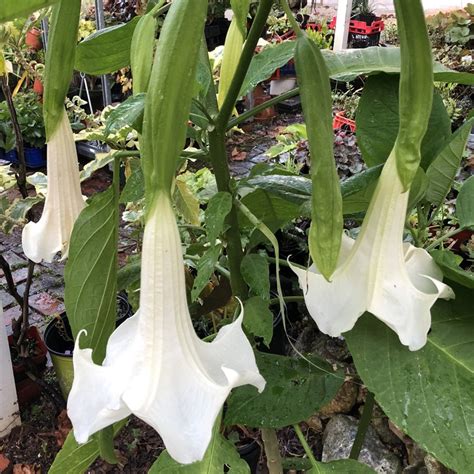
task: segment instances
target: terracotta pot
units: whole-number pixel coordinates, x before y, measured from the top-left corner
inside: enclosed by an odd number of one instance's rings
[[[25,40],[25,44],[29,47],[30,50],[35,51],[42,49],[42,45],[41,32],[39,29],[34,27],[35,28],[30,29],[26,34]]]
[[[34,325],[28,328],[26,337],[34,341],[35,345],[35,354],[28,359],[28,362],[34,365],[37,370],[40,371],[44,369],[46,365],[46,359],[47,349],[42,339],[38,330]],[[27,378],[26,372],[29,370],[27,363],[20,359],[20,361],[12,363],[15,380],[18,382]],[[8,338],[11,347],[13,343],[13,337],[11,334]]]
[[[40,96],[44,95],[43,94],[43,85],[42,81],[38,78],[35,78],[33,86],[33,91],[39,95]]]

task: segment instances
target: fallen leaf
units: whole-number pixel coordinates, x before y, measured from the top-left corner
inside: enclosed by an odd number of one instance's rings
[[[68,435],[72,428],[71,422],[67,415],[67,410],[63,409],[57,418],[58,425],[58,429],[55,433],[56,438],[58,446],[62,447]]]
[[[10,460],[2,454],[0,454],[0,472],[5,472],[10,464]]]
[[[231,155],[231,157],[233,161],[244,161],[247,157],[247,152],[243,151],[239,151],[236,147],[232,150]]]

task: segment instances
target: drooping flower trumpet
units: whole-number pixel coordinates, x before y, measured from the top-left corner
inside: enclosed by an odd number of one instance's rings
[[[81,192],[77,154],[73,134],[67,115],[64,111],[58,126],[48,143],[47,154],[47,193],[43,213],[40,220],[36,223],[30,222],[25,226],[22,236],[22,244],[24,252],[29,259],[38,263],[42,260],[50,262],[59,251],[63,259],[67,257],[69,246],[69,242],[75,221],[85,205]]]
[[[241,327],[243,312],[234,323],[222,328],[213,343],[205,343],[195,335],[187,304],[181,242],[174,214],[169,197],[165,194],[159,194],[146,223],[143,244],[140,307],[139,311],[116,330],[108,341],[106,357],[101,367],[93,363],[91,349],[80,349],[81,334],[77,339],[74,354],[74,381],[68,401],[68,412],[73,424],[76,440],[80,443],[86,442],[90,435],[132,413],[144,420],[160,433],[171,456],[180,463],[189,463],[202,459],[210,441],[213,425],[224,402],[233,387],[250,383],[262,391],[266,382],[259,373],[251,347]]]
[[[403,236],[409,193],[404,191],[396,169],[395,153],[392,153],[385,165],[375,191],[360,233],[355,242],[347,236],[343,238],[338,265],[329,283],[313,264],[307,271],[292,265],[293,270],[298,276],[308,310],[322,332],[334,337],[352,329],[359,317],[366,311],[370,312],[396,332],[402,344],[409,346],[410,350],[417,350],[425,345],[431,322],[430,309],[438,298],[454,298],[451,288],[442,283],[442,273],[426,251],[403,243]]]

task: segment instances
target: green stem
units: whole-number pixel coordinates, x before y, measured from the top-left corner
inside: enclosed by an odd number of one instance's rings
[[[262,428],[261,431],[262,439],[264,444],[265,452],[267,460],[267,465],[269,474],[283,474],[282,460],[280,454],[279,448],[278,441],[275,429],[267,428]]]
[[[278,259],[278,262],[280,266],[284,266],[290,268],[291,268],[289,262],[286,260],[282,259]],[[271,263],[277,263],[277,259],[273,257],[267,256],[266,255],[267,260]],[[293,263],[291,265],[298,268],[305,270],[307,269],[307,267],[297,264]]]
[[[215,265],[216,270],[224,276],[230,279],[231,273],[225,268],[219,264]],[[198,262],[201,258],[197,256],[191,255],[185,255],[184,258],[193,261]]]
[[[229,227],[225,234],[227,245],[227,252],[231,277],[231,285],[234,295],[246,299],[248,288],[241,274],[240,265],[244,255],[241,240],[237,211],[234,205],[226,219],[226,221]],[[227,160],[225,144],[225,133],[217,128],[209,134],[209,152],[215,175],[217,187],[219,192],[226,192],[233,195],[230,185],[230,174]]]
[[[291,25],[294,31],[298,36],[302,35],[302,31],[299,25],[294,17],[292,12],[286,0],[280,0],[280,4],[287,17],[287,18]]]
[[[240,93],[241,88],[251,62],[259,39],[264,27],[274,0],[260,0],[258,9],[251,28],[246,41],[231,84],[217,119],[217,127],[222,130],[226,129],[229,120],[231,116]]]
[[[304,302],[304,296],[287,296],[282,299],[286,302],[284,303],[300,302]],[[269,300],[269,304],[272,305],[276,305],[280,303],[280,299],[278,298],[274,298]]]
[[[271,99],[249,110],[234,118],[229,121],[227,126],[227,130],[229,130],[250,118],[256,115],[260,112],[268,108],[285,100],[293,97],[299,94],[299,87]]]
[[[306,439],[303,434],[299,425],[294,423],[293,427],[302,446],[307,456],[316,472],[320,472],[318,462],[315,458],[311,449],[306,440]]]
[[[350,455],[350,459],[358,460],[360,452],[362,448],[371,419],[375,402],[374,394],[369,391],[368,390],[367,394],[363,412],[359,424],[357,432],[356,437],[353,444]]]
[[[462,226],[459,228],[453,229],[431,243],[426,249],[426,251],[428,251],[432,250],[445,241],[450,238],[454,236],[463,230]]]

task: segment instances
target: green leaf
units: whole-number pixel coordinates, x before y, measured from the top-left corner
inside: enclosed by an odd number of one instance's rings
[[[236,18],[237,24],[241,32],[241,35],[245,38],[247,35],[247,19],[249,10],[250,0],[230,0],[232,9]]]
[[[366,82],[356,115],[357,127],[357,138],[364,160],[369,167],[385,162],[392,150],[398,133],[399,123],[399,76],[378,75],[369,78]],[[439,94],[435,93],[429,126],[421,147],[422,160],[421,165],[425,170],[438,154],[451,134],[451,126],[449,117]]]
[[[376,471],[364,464],[354,460],[348,459],[346,460],[341,460],[335,461],[328,463],[318,463],[317,466],[307,471],[306,470],[307,474],[320,474],[335,473],[340,474],[344,473],[357,474],[374,474]]]
[[[85,472],[92,463],[96,460],[99,455],[99,445],[96,434],[85,444],[79,445],[75,440],[72,432],[70,432],[67,437],[65,442],[62,448],[56,456],[55,459],[48,472],[50,474],[81,474]],[[128,418],[117,423],[113,427],[113,433],[115,437],[128,421]]]
[[[43,201],[43,198],[38,196],[34,197],[28,197],[23,199],[19,199],[15,200],[7,210],[6,214],[12,219],[16,221],[21,221],[26,218],[26,216],[30,209],[35,205]]]
[[[263,338],[263,342],[268,348],[273,336],[273,314],[270,310],[268,301],[259,296],[254,296],[246,301],[244,305],[244,315],[243,324],[245,329],[251,334],[256,337]]]
[[[76,48],[76,53],[75,68],[79,71],[92,75],[99,75],[113,72],[130,65],[130,57],[131,43],[134,31],[140,17],[136,17],[127,23],[113,26],[96,32],[91,35],[78,44]]]
[[[78,28],[81,9],[81,0],[61,0],[54,6],[49,29],[48,46],[46,53],[44,76],[44,104],[43,108],[44,120],[47,141],[51,138],[65,112],[64,103],[70,84],[74,67]]]
[[[200,224],[200,206],[198,200],[184,181],[177,179],[174,195],[174,201],[178,211],[189,224],[199,226]]]
[[[446,249],[441,250],[432,250],[430,253],[433,258],[442,271],[445,277],[468,288],[474,289],[474,273],[463,269],[458,265],[462,264],[463,258]]]
[[[225,230],[225,219],[231,210],[232,206],[232,196],[226,192],[219,192],[212,196],[208,203],[205,213],[205,221],[209,242],[211,246],[215,245],[216,240],[221,233]]]
[[[141,132],[141,126],[143,119],[144,106],[146,93],[140,93],[130,97],[123,102],[116,108],[112,110],[108,116],[104,133],[105,136],[116,133],[121,129],[125,127],[132,127]]]
[[[221,245],[217,245],[209,248],[202,256],[197,265],[197,275],[195,279],[191,294],[191,300],[194,301],[197,299],[204,288],[207,285],[217,263],[220,255],[221,249]]]
[[[302,359],[274,355],[256,352],[256,356],[259,369],[266,382],[266,387],[260,395],[255,387],[245,386],[235,389],[228,400],[228,408],[225,418],[226,425],[243,424],[253,427],[279,428],[305,420],[333,398],[343,382],[343,375],[334,373],[329,365],[315,357],[310,357],[312,364]]]
[[[242,260],[240,268],[242,276],[249,287],[251,291],[251,295],[259,296],[265,300],[269,299],[270,292],[269,269],[269,264],[267,259],[264,255],[258,254],[246,254]]]
[[[118,270],[117,277],[117,293],[140,281],[141,263],[139,259],[137,260],[133,260]]]
[[[345,335],[358,372],[367,388],[374,393],[377,401],[391,420],[426,450],[448,467],[458,472],[470,472],[474,461],[474,371],[474,319],[471,314],[474,291],[455,287],[456,299],[452,301],[438,301],[432,309],[432,327],[426,346],[419,351],[411,352],[401,345],[395,333],[380,321],[368,314],[361,318],[354,329]]]
[[[274,71],[288,63],[294,56],[295,46],[295,42],[291,41],[287,41],[278,44],[266,46],[262,51],[254,56],[249,67],[240,91],[240,97],[245,95],[255,88],[256,85],[270,77]]]
[[[80,173],[80,178],[81,182],[91,177],[94,172],[106,166],[114,161],[114,152],[110,152],[106,153],[97,153],[94,160],[89,162],[85,165],[83,169]]]
[[[428,188],[426,194],[426,199],[436,207],[439,207],[444,201],[452,186],[462,158],[470,132],[474,123],[474,119],[469,120],[452,135],[446,141],[444,147],[428,168],[426,172],[428,179]]]
[[[16,0],[2,0],[2,7],[0,13],[0,23],[24,17],[34,12],[47,7],[57,2],[59,0],[24,0],[20,1]]]
[[[87,329],[87,336],[83,335],[81,339],[81,347],[88,347],[93,349],[93,358],[96,363],[101,363],[105,355],[106,345],[108,338],[115,328],[116,318],[117,270],[118,214],[117,197],[112,186],[106,191],[95,196],[79,216],[75,224],[72,234],[68,260],[65,269],[65,303],[69,321],[75,338],[80,330]]]
[[[393,47],[388,48],[384,47],[370,47],[362,49],[350,49],[339,52],[335,52],[328,50],[322,50],[331,78],[345,82],[351,81],[357,76],[377,73],[400,74],[400,49]],[[440,63],[434,62],[434,80],[438,82],[450,82],[469,85],[474,85],[474,74],[464,73],[451,70]]]
[[[472,176],[467,180],[465,181],[458,195],[456,203],[456,213],[459,220],[460,227],[466,229],[470,229],[474,230],[474,176]]]
[[[130,163],[131,170],[131,174],[128,178],[125,185],[120,197],[120,202],[122,203],[135,202],[143,198],[144,198],[144,179],[143,172],[140,160],[132,160]]]
[[[149,470],[149,474],[210,474],[228,472],[235,474],[250,474],[250,470],[248,465],[239,455],[232,443],[225,439],[219,432],[219,427],[220,423],[216,423],[210,444],[202,461],[187,465],[180,465],[170,457],[167,451],[163,452]]]

